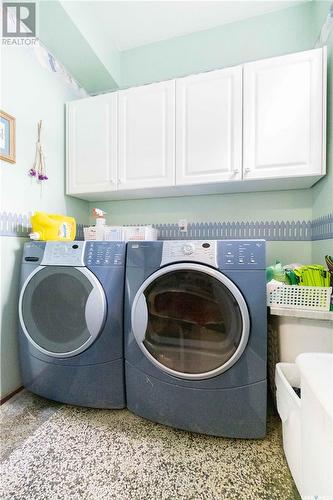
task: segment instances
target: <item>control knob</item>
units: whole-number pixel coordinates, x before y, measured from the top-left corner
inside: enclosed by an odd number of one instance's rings
[[[183,247],[183,251],[184,255],[191,255],[194,251],[194,245],[190,244],[185,244]]]

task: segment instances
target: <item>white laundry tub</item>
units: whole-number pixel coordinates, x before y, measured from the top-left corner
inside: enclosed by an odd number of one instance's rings
[[[282,421],[283,437],[283,446],[288,464],[296,485],[303,499],[332,500],[333,496],[333,354],[319,353],[306,353],[298,356],[295,363],[278,363],[276,367],[277,407]],[[301,387],[301,398],[296,393],[292,387]]]
[[[276,374],[275,378],[276,388],[276,397],[277,407],[282,423],[283,445],[284,450],[288,464],[298,490],[300,491],[301,487],[301,400],[292,387],[300,388],[300,376],[299,371],[295,363],[278,363],[276,366]]]

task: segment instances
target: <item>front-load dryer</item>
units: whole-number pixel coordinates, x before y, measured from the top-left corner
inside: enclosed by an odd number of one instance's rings
[[[260,438],[266,435],[266,311],[265,256],[265,242],[261,240],[221,241],[181,241],[129,242],[127,252],[125,298],[125,370],[128,408],[138,415],[160,423],[191,431],[219,436],[246,438]]]
[[[70,242],[30,242],[25,244],[22,263],[19,304],[19,344],[21,372],[23,385],[29,390],[46,398],[70,404],[101,408],[123,408],[125,404],[123,344],[123,302],[125,259],[126,246],[124,242],[74,241]]]

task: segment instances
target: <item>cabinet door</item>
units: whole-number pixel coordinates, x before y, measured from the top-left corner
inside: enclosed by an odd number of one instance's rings
[[[192,184],[241,179],[242,143],[242,67],[234,67],[234,68],[219,70],[178,79],[176,83],[176,179],[177,184]]]
[[[174,151],[175,131],[175,81],[168,81],[120,91],[119,95],[119,170],[118,189],[134,189],[174,185],[175,155]]]
[[[116,190],[117,168],[117,93],[111,93],[103,95],[71,102],[67,106],[67,194],[89,193]]]
[[[323,128],[325,120],[324,103],[325,98],[324,75],[326,55],[322,48],[306,52],[245,64],[244,69],[244,121],[243,138],[244,142],[243,159],[244,179],[301,176],[326,173],[323,158],[324,142]]]

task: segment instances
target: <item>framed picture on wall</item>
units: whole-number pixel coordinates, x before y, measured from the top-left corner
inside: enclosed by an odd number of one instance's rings
[[[16,160],[15,155],[15,118],[5,112],[0,110],[0,159],[14,164]]]

